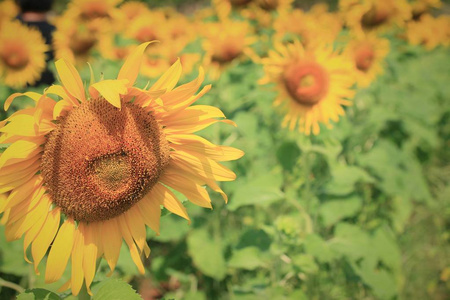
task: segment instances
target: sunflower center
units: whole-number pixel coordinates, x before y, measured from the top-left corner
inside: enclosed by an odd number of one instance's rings
[[[29,56],[26,50],[21,45],[13,43],[5,44],[2,53],[0,53],[0,58],[6,66],[7,66],[12,69],[18,70],[22,69],[28,65],[29,61]]]
[[[45,184],[53,202],[68,216],[78,221],[91,222],[106,220],[117,216],[128,210],[144,196],[157,182],[169,162],[169,145],[159,125],[152,114],[131,103],[122,103],[122,110],[116,108],[102,98],[85,102],[58,120],[57,127],[50,133],[44,146],[41,169]]]
[[[259,2],[259,6],[263,9],[267,11],[271,11],[277,9],[279,4],[279,0],[262,0]]]
[[[235,6],[244,6],[250,3],[251,2],[253,1],[251,0],[229,0],[232,5]]]
[[[369,70],[372,65],[375,58],[375,55],[373,49],[370,45],[364,45],[357,49],[357,50],[355,54],[355,64],[358,70],[362,71],[364,72]]]
[[[212,55],[212,61],[218,62],[218,63],[222,64],[230,62],[236,58],[241,54],[242,50],[238,46],[233,44],[234,43],[224,43],[223,47],[222,47]]]
[[[81,17],[86,20],[91,20],[97,18],[102,18],[109,17],[108,10],[104,2],[102,1],[98,1],[96,2],[92,2],[85,6],[81,14]]]
[[[326,94],[328,90],[328,77],[326,71],[318,64],[314,62],[310,62],[306,63],[302,63],[291,66],[286,69],[284,76],[284,82],[286,89],[292,98],[300,104],[308,106],[311,106],[319,102]]]
[[[69,48],[77,55],[82,55],[88,53],[95,45],[97,41],[94,37],[89,35],[86,35],[74,34],[70,40],[69,44]]]
[[[362,17],[361,21],[364,28],[369,29],[377,27],[382,24],[386,22],[389,18],[391,13],[388,7],[384,7],[378,6],[379,7],[372,6],[370,10],[365,13]]]
[[[156,34],[155,31],[148,27],[143,27],[137,32],[135,37],[138,41],[142,43],[145,42],[156,40],[158,39]]]

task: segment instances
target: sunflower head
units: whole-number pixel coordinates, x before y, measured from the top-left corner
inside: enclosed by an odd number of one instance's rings
[[[242,151],[226,146],[218,146],[194,134],[200,130],[218,122],[230,123],[219,109],[205,105],[191,105],[211,88],[206,85],[197,93],[203,81],[203,69],[199,70],[199,78],[175,88],[182,72],[179,59],[148,89],[140,89],[134,85],[144,53],[150,41],[135,48],[127,58],[116,79],[110,79],[97,82],[92,77],[87,92],[75,67],[63,58],[55,63],[62,84],[49,87],[41,94],[30,92],[12,94],[5,102],[6,110],[17,96],[28,96],[36,102],[35,107],[18,111],[0,123],[0,143],[12,144],[0,155],[0,190],[11,193],[0,207],[3,222],[6,226],[5,233],[8,241],[24,237],[24,255],[28,262],[27,249],[31,248],[32,261],[36,270],[49,248],[45,277],[47,283],[61,279],[70,258],[71,277],[61,290],[71,288],[73,294],[77,295],[84,283],[88,290],[95,276],[97,259],[104,256],[112,272],[116,266],[123,239],[128,246],[131,257],[140,272],[145,273],[141,255],[149,256],[150,250],[146,242],[146,225],[159,234],[161,206],[190,221],[187,211],[172,190],[178,191],[194,204],[211,209],[211,199],[205,185],[228,199],[216,182],[235,180],[235,174],[219,162],[237,159],[243,155]],[[60,98],[56,102],[49,94]]]
[[[349,99],[353,96],[354,75],[350,62],[345,56],[336,54],[326,44],[319,47],[305,49],[297,40],[293,44],[284,45],[277,43],[274,51],[269,52],[269,57],[261,59],[265,72],[265,77],[261,79],[260,83],[275,83],[279,94],[274,104],[279,107],[286,115],[283,122],[283,126],[288,126],[292,130],[298,126],[299,131],[308,135],[311,133],[318,134],[320,130],[319,124],[323,123],[331,128],[330,120],[337,121],[339,116],[345,114],[342,105],[350,105]]]
[[[45,52],[49,49],[39,31],[26,26],[17,21],[4,21],[0,26],[0,73],[5,83],[10,86],[15,87],[22,87],[28,84],[34,84],[40,77],[42,72],[45,68]]]

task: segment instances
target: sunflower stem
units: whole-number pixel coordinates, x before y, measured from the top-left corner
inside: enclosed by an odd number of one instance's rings
[[[90,300],[91,298],[92,297],[88,294],[87,289],[85,283],[83,283],[83,285],[78,295],[78,299],[81,300]]]
[[[18,292],[18,293],[22,293],[26,290],[17,284],[9,281],[3,280],[5,279],[0,278],[0,286],[3,286],[14,290]]]

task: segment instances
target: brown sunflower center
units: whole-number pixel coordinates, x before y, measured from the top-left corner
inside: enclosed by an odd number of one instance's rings
[[[95,45],[97,41],[92,35],[87,34],[74,34],[71,38],[69,42],[69,47],[76,55],[80,55],[87,54]]]
[[[155,31],[151,28],[147,27],[142,27],[144,28],[139,29],[136,34],[135,37],[141,43],[155,40],[159,39]]]
[[[267,11],[271,11],[277,9],[279,5],[279,0],[260,0],[259,5],[261,8]]]
[[[50,133],[44,147],[41,169],[45,184],[53,202],[68,216],[78,221],[91,222],[106,220],[117,216],[126,211],[141,199],[157,182],[169,162],[169,145],[159,125],[151,113],[146,112],[142,108],[130,103],[122,103],[122,110],[116,108],[102,98],[85,102],[58,120],[57,128]]]
[[[387,7],[379,6],[372,6],[370,10],[365,13],[362,17],[361,22],[363,27],[366,29],[376,28],[386,22],[389,18],[391,14],[391,10]]]
[[[237,7],[240,6],[244,6],[250,3],[251,2],[253,1],[251,0],[229,0],[232,5]]]
[[[0,54],[0,58],[6,66],[10,68],[15,70],[19,70],[24,68],[28,65],[29,61],[29,56],[26,50],[22,45],[14,43],[8,43],[4,45],[3,50]]]
[[[97,18],[102,18],[109,17],[108,10],[105,3],[102,1],[98,1],[96,2],[92,2],[85,6],[82,10],[81,17],[86,20],[91,20]]]
[[[375,55],[373,49],[370,45],[362,45],[356,50],[354,60],[355,58],[355,64],[357,68],[361,71],[365,72],[369,70],[371,67],[375,58]]]
[[[314,62],[309,62],[305,63],[299,63],[288,67],[284,74],[284,82],[286,89],[291,97],[300,104],[308,106],[311,106],[319,102],[326,94],[328,90],[328,75],[321,65]]]
[[[242,52],[242,50],[239,46],[232,43],[224,43],[223,47],[222,47],[212,55],[212,61],[216,62],[220,64],[224,64],[232,61],[236,58],[239,57]]]

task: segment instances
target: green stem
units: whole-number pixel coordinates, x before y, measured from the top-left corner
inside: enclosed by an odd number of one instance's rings
[[[14,290],[18,292],[18,293],[22,293],[26,290],[20,286],[19,285],[12,282],[7,281],[1,278],[0,279],[0,286],[3,286]]]
[[[81,300],[90,300],[91,298],[92,297],[88,294],[87,289],[85,283],[83,283],[83,285],[78,295],[78,299]]]

